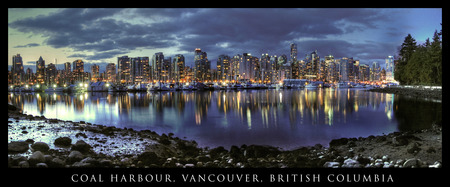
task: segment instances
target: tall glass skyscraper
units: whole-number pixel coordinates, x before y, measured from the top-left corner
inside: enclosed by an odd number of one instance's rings
[[[394,81],[394,60],[393,56],[388,56],[386,59],[386,81]]]

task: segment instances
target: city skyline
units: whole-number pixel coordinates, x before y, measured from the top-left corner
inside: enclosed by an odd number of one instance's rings
[[[375,62],[383,64],[387,55],[398,55],[398,49],[408,32],[421,44],[437,30],[441,30],[442,16],[442,9],[217,9],[61,9],[8,9],[8,66],[12,64],[12,55],[21,54],[24,65],[33,67],[41,55],[50,64],[57,58],[59,69],[63,63],[81,59],[89,66],[96,64],[105,67],[107,63],[117,63],[117,56],[145,56],[149,57],[158,52],[162,52],[167,56],[184,55],[188,66],[194,66],[194,48],[200,48],[208,53],[208,58],[214,66],[218,57],[223,54],[230,56],[238,54],[249,53],[259,58],[264,52],[270,55],[287,55],[290,61],[290,43],[296,43],[298,47],[298,60],[304,59],[305,55],[317,50],[320,56],[332,55],[338,58],[347,57],[357,59],[364,64]]]

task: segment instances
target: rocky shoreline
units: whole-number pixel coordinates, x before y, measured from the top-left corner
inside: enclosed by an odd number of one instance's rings
[[[228,150],[223,147],[209,148],[200,148],[195,141],[184,140],[174,136],[170,133],[161,135],[149,130],[136,131],[132,129],[111,127],[83,122],[64,121],[56,119],[47,119],[41,116],[33,116],[24,114],[14,106],[8,104],[8,167],[15,168],[25,168],[30,167],[49,168],[102,168],[106,167],[111,168],[190,168],[194,167],[223,168],[350,168],[437,168],[442,167],[442,127],[434,124],[433,128],[414,132],[398,132],[380,136],[335,139],[325,146],[318,144],[314,146],[282,151],[276,147],[260,145],[251,145],[231,146]]]
[[[367,91],[377,92],[398,94],[420,99],[427,99],[442,100],[442,90],[440,89],[427,89],[411,88],[407,88],[388,87],[384,88],[376,88],[370,89]]]

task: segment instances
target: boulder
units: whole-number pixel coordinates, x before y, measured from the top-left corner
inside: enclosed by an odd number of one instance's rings
[[[23,141],[16,141],[8,143],[8,153],[22,153],[27,152],[29,148],[29,144]]]
[[[49,149],[49,148],[48,144],[47,144],[43,142],[35,142],[32,146],[31,144],[31,148],[35,151],[47,152]]]
[[[43,153],[40,151],[35,151],[28,159],[28,161],[32,166],[37,164],[38,163],[43,163],[45,162],[45,158]]]
[[[78,151],[71,151],[71,152],[68,157],[67,160],[68,163],[72,163],[76,162],[81,161],[84,157],[82,153]]]
[[[147,151],[139,155],[138,156],[138,160],[142,161],[143,164],[148,166],[149,165],[155,164],[158,165],[162,164],[164,161],[157,156],[156,153]]]
[[[54,144],[55,146],[62,147],[67,147],[71,146],[72,139],[68,137],[60,137],[56,139],[55,138]]]
[[[331,148],[332,147],[343,145],[346,145],[348,142],[348,138],[341,138],[339,139],[335,139],[331,140],[329,144]]]
[[[58,158],[53,158],[51,162],[49,164],[50,167],[63,168],[65,166],[65,162],[62,160]]]
[[[78,151],[82,153],[86,153],[89,152],[92,147],[84,141],[83,140],[79,140],[73,145],[72,146],[72,150],[74,150]]]

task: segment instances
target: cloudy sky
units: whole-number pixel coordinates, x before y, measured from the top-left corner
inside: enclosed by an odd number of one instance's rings
[[[317,50],[321,58],[332,53],[336,58],[351,57],[367,64],[375,61],[382,63],[387,56],[398,54],[398,49],[409,32],[420,43],[433,36],[435,30],[441,31],[442,9],[299,9],[234,9],[224,8],[202,9],[96,9],[46,9],[39,9],[8,9],[8,65],[12,65],[12,55],[21,54],[25,65],[34,65],[41,55],[47,63],[54,63],[55,58],[59,64],[82,59],[87,67],[95,63],[102,67],[103,63],[117,63],[117,57],[127,55],[131,57],[144,56],[152,57],[156,52],[163,52],[166,57],[172,57],[176,54],[184,54],[188,66],[194,63],[194,48],[200,48],[207,53],[214,66],[218,55],[225,54],[231,56],[248,52],[259,58],[263,52],[272,55],[285,55],[289,57],[291,43],[298,44],[298,58],[303,59],[307,53]]]

